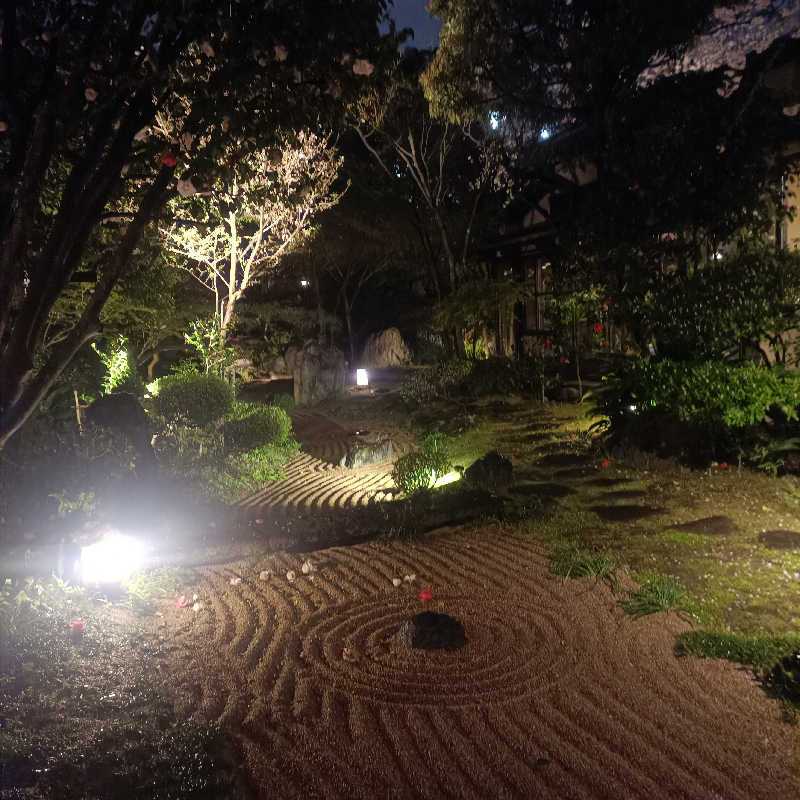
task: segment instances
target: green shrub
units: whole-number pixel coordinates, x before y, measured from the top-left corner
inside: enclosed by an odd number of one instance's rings
[[[204,427],[225,417],[231,410],[233,403],[233,388],[224,380],[212,375],[168,375],[159,381],[158,394],[154,401],[156,412],[168,422],[181,422],[192,426]]]
[[[395,463],[392,475],[394,482],[407,494],[412,494],[417,491],[424,489],[432,488],[437,479],[448,473],[452,468],[447,454],[441,451],[435,452],[423,450],[412,452],[400,457]]]
[[[288,412],[294,409],[295,405],[294,397],[292,395],[283,393],[274,396],[271,401],[270,405],[272,405],[282,409],[287,412]]]
[[[451,359],[417,372],[401,386],[400,394],[403,400],[409,405],[419,405],[436,400],[449,398],[458,392],[464,380],[471,372],[476,362],[462,359]]]
[[[493,357],[474,362],[472,369],[463,384],[463,388],[476,396],[515,393],[540,395],[543,377],[543,365],[539,360],[527,358],[518,360],[501,357]]]
[[[790,420],[798,419],[797,409],[800,404],[800,377],[779,368],[760,367],[753,364],[734,365],[723,362],[688,363],[645,359],[628,361],[613,375],[607,377],[607,386],[600,395],[600,409],[610,417],[613,426],[630,414],[632,408],[638,414],[656,410],[673,413],[683,422],[702,422],[733,428],[740,428],[762,422],[770,411],[777,408]]]
[[[264,445],[282,445],[288,441],[292,430],[291,420],[283,409],[257,403],[236,402],[226,420],[224,429],[226,449],[233,451],[251,450]]]

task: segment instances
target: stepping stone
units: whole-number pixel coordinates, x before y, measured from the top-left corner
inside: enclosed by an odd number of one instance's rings
[[[724,515],[715,515],[680,524],[673,525],[669,526],[669,530],[684,531],[701,535],[726,536],[737,530],[736,524],[728,517]]]
[[[617,490],[615,491],[607,492],[602,495],[602,499],[617,500],[626,500],[639,499],[648,495],[649,493],[644,490]]]
[[[635,520],[661,513],[662,509],[645,506],[635,505],[624,505],[608,506],[596,505],[588,508],[605,521],[622,522]]]
[[[574,494],[575,490],[562,484],[543,482],[545,483],[531,483],[519,484],[510,488],[509,491],[512,495],[524,497],[535,496],[554,498],[562,497],[570,494]]]
[[[610,478],[600,477],[586,482],[586,486],[592,486],[609,487],[625,483],[629,483],[630,479],[621,477],[617,478]]]
[[[782,529],[763,531],[758,537],[759,542],[769,549],[778,550],[791,550],[800,549],[800,533],[794,531]]]
[[[585,456],[569,453],[554,453],[543,458],[539,461],[540,465],[558,467],[582,466],[587,466],[587,460]]]
[[[582,478],[594,473],[594,468],[588,465],[580,467],[573,467],[556,470],[553,474],[556,477],[561,479]]]

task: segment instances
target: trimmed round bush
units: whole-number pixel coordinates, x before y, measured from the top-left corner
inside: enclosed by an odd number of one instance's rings
[[[190,374],[166,376],[159,381],[158,394],[154,401],[155,410],[169,422],[180,422],[199,427],[205,427],[224,418],[232,409],[234,397],[234,390],[226,381],[213,375]]]
[[[244,451],[268,445],[283,445],[287,443],[292,431],[291,420],[282,408],[255,403],[236,402],[225,422],[225,442],[228,449],[236,451]]]
[[[450,461],[444,452],[433,452],[424,450],[409,453],[399,458],[395,463],[392,474],[393,481],[407,494],[411,494],[417,491],[430,488],[435,484],[436,480],[449,472],[451,468]]]

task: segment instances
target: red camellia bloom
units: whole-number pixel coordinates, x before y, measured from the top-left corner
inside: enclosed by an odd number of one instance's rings
[[[544,349],[549,350],[551,349],[551,342],[548,338],[544,343]]]
[[[601,333],[603,329],[603,323],[601,322],[595,322],[593,325],[593,329],[595,333]]]
[[[718,465],[723,469],[727,469],[728,467],[728,463],[726,462],[722,462]]]
[[[606,459],[601,462],[601,467],[603,468],[607,468],[611,467],[611,461]]]
[[[607,340],[603,339],[600,343],[601,347],[605,347],[608,345]]]
[[[566,359],[562,356],[560,356],[559,361],[560,364],[564,364],[566,361]]]
[[[433,600],[433,592],[429,589],[422,589],[419,594],[419,598],[421,602],[428,602]]]
[[[174,167],[177,163],[177,159],[173,153],[169,151],[165,151],[160,158],[161,163],[169,167]]]
[[[80,632],[84,632],[86,628],[85,622],[79,620],[75,620],[70,623],[70,628],[73,633]]]
[[[183,595],[176,600],[176,604],[177,606],[182,608],[187,606],[188,602],[187,598]]]

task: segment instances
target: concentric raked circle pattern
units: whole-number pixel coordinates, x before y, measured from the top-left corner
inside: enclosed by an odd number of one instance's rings
[[[311,554],[314,571],[301,572],[305,557],[279,552],[260,561],[204,568],[196,588],[203,610],[174,609],[170,615],[170,675],[187,714],[223,725],[237,735],[257,797],[347,799],[486,798],[673,798],[742,800],[800,796],[796,730],[780,722],[779,710],[745,672],[728,663],[674,656],[675,633],[687,626],[675,618],[633,620],[624,614],[609,587],[590,579],[565,581],[549,573],[546,554],[530,538],[490,528],[480,531],[456,530],[416,541],[397,541],[330,549]],[[462,621],[469,643],[454,652],[412,650],[397,633],[423,607],[448,614]],[[423,586],[433,589],[434,601],[423,606],[417,595]],[[413,574],[415,579],[394,587],[392,579]]]
[[[491,605],[474,601],[467,597],[444,596],[435,604],[436,610],[456,617],[465,627],[467,645],[453,652],[414,650],[404,638],[404,628],[420,610],[420,603],[381,598],[343,604],[318,611],[310,617],[301,630],[303,663],[314,672],[317,679],[333,689],[374,702],[407,705],[453,706],[482,705],[506,701],[545,688],[564,676],[569,664],[562,643],[567,632],[564,618],[552,609],[521,607],[514,602]]]

